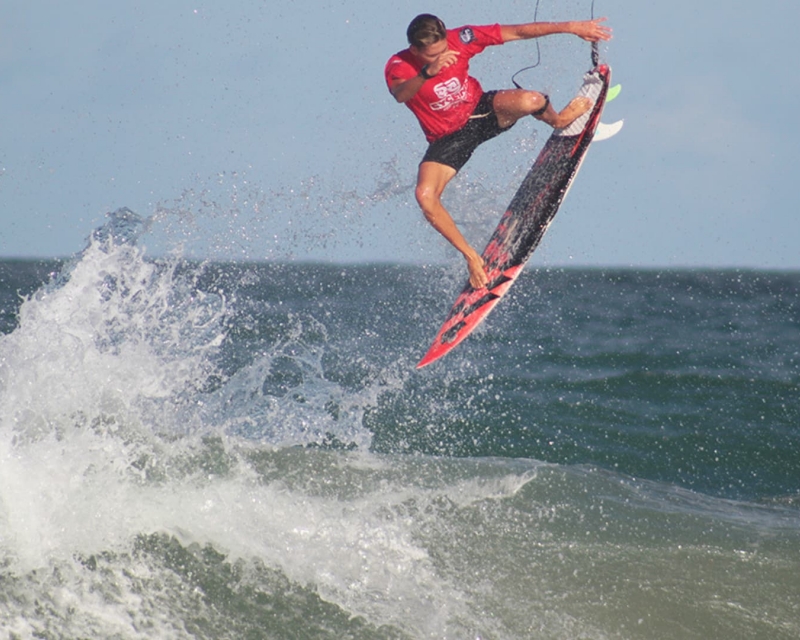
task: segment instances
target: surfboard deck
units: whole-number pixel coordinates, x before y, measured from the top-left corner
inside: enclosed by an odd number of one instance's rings
[[[468,282],[456,300],[427,353],[417,365],[418,370],[442,357],[458,345],[483,321],[512,286],[547,230],[565,197],[581,165],[598,127],[604,106],[608,98],[611,70],[608,65],[600,64],[584,75],[584,82],[577,95],[589,97],[594,101],[593,108],[564,129],[554,130],[515,195],[482,253],[489,281],[486,287],[475,290]],[[612,126],[618,131],[622,123],[616,123]]]

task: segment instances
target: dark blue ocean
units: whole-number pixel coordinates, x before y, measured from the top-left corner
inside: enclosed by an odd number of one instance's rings
[[[415,370],[463,283],[462,267],[277,263],[207,263],[151,256],[137,244],[139,219],[121,211],[68,261],[0,261],[0,638],[229,638],[676,639],[795,639],[800,637],[800,273],[717,270],[528,269],[489,319],[453,353],[422,371]]]

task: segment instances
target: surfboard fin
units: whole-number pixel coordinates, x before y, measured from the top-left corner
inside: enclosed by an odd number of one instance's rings
[[[610,124],[600,122],[593,137],[593,141],[601,141],[606,140],[614,136],[622,129],[625,120],[620,120]]]
[[[606,98],[605,102],[608,103],[615,99],[620,93],[622,88],[622,84],[616,84],[608,89]]]

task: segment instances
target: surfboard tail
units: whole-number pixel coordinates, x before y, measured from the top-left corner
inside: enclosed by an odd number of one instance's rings
[[[457,299],[428,351],[415,368],[420,369],[437,360],[460,344],[487,316],[508,290],[521,272],[522,264],[502,271],[496,269],[489,273],[490,279],[486,287],[474,290],[468,283]]]

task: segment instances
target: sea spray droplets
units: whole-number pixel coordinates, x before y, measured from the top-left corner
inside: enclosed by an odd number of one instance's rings
[[[92,422],[96,418],[107,419],[108,410],[124,413],[123,421],[144,420],[167,430],[186,427],[184,419],[177,420],[176,406],[204,385],[215,369],[213,357],[224,339],[227,304],[223,295],[196,292],[191,270],[180,272],[176,261],[158,263],[145,260],[142,251],[133,244],[143,224],[128,210],[92,235],[89,246],[50,283],[21,305],[18,328],[0,342],[2,394],[3,403],[14,409],[0,417],[7,428],[26,438],[36,438],[74,422],[74,416],[83,416],[76,423]]]

